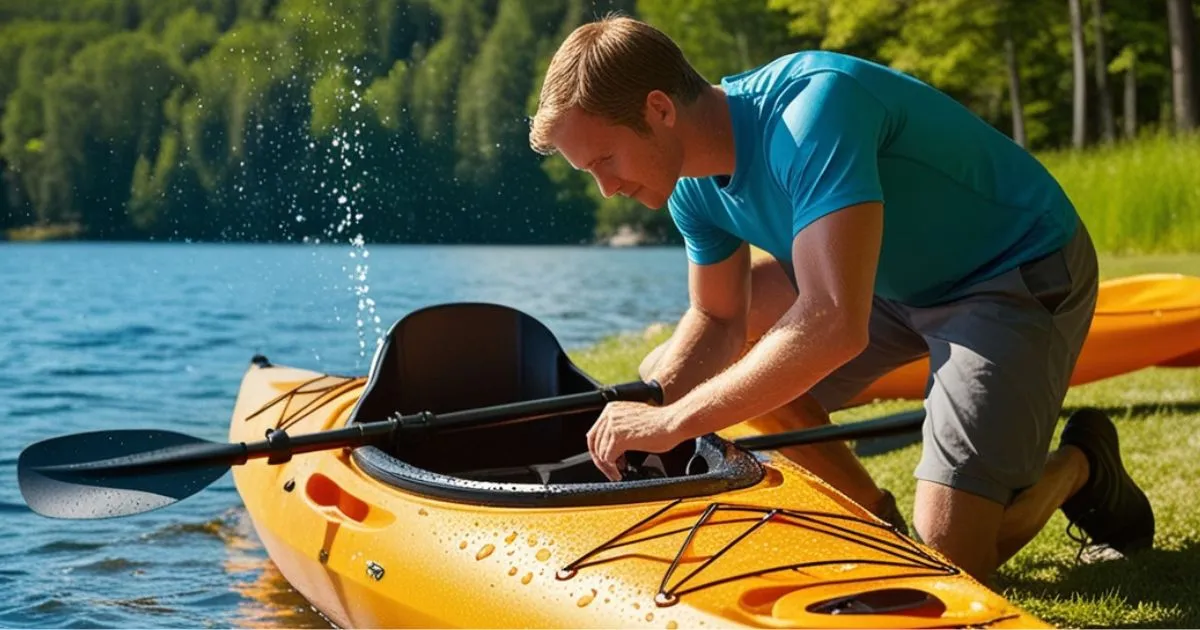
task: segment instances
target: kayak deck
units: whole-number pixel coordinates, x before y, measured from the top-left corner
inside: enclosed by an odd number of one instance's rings
[[[259,459],[234,468],[235,482],[261,540],[287,580],[338,626],[601,627],[821,627],[1044,626],[967,575],[933,550],[916,543],[789,460],[772,454],[753,455],[714,434],[661,454],[629,454],[643,477],[607,483],[587,461],[586,434],[599,410],[458,431],[432,431],[412,439],[407,432],[372,446],[304,454],[274,465]],[[427,410],[435,413],[561,395],[597,385],[572,365],[549,331],[523,313],[494,305],[457,305],[414,312],[393,327],[365,379],[270,365],[265,359],[252,363],[244,376],[229,430],[232,441],[256,440],[271,429],[298,435]]]
[[[349,451],[308,453],[276,466],[257,459],[234,469],[235,480],[259,537],[285,578],[324,614],[341,627],[447,626],[496,627],[920,627],[954,625],[1035,627],[1043,625],[955,568],[938,554],[904,537],[790,461],[773,455],[756,459],[762,475],[756,484],[710,496],[574,507],[487,506],[400,490],[366,474]],[[345,426],[364,383],[281,367],[253,367],[246,375],[230,429],[232,440],[259,439],[267,428],[286,427],[293,435]]]

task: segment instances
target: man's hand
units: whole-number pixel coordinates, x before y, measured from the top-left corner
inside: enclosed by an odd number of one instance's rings
[[[659,453],[672,449],[686,438],[671,411],[671,407],[658,407],[640,403],[616,402],[608,404],[587,435],[589,451],[596,466],[613,482],[621,479],[620,463],[626,451],[637,451]]]

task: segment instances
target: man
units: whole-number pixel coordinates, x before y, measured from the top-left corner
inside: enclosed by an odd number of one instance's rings
[[[587,435],[595,465],[616,480],[625,451],[658,452],[749,418],[771,413],[795,426],[816,426],[888,370],[929,353],[931,368],[913,524],[921,539],[982,580],[1037,534],[1058,507],[1094,541],[1123,553],[1151,545],[1154,529],[1152,507],[1121,464],[1115,427],[1099,410],[1080,410],[1069,419],[1057,449],[1046,457],[1072,369],[1090,324],[1097,293],[1096,251],[1067,196],[1036,159],[944,94],[886,67],[831,52],[800,52],[710,85],[692,68],[668,36],[632,18],[612,17],[578,27],[560,47],[547,70],[529,139],[535,151],[562,154],[575,168],[590,171],[604,195],[624,194],[652,208],[667,206],[687,245],[690,303],[671,340],[642,363],[642,377],[659,380],[665,392],[664,405],[610,404]],[[843,442],[796,449],[789,455],[859,503],[896,523],[895,508]],[[749,245],[767,251],[775,261],[753,265]]]

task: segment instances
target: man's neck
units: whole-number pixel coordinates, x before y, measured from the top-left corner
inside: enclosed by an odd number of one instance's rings
[[[727,96],[719,86],[712,86],[701,94],[695,102],[682,112],[680,132],[684,158],[681,175],[687,177],[702,177],[720,175],[732,175],[734,171],[736,152],[732,128],[732,119]]]

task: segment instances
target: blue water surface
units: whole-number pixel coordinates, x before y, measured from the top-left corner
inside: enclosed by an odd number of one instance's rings
[[[640,330],[652,322],[677,320],[687,305],[685,257],[680,248],[507,247],[161,244],[0,244],[0,383],[0,627],[320,627],[329,625],[287,584],[267,559],[228,474],[204,491],[168,508],[132,517],[87,521],[52,520],[35,515],[24,504],[16,483],[16,461],[22,447],[61,434],[110,429],[165,428],[224,442],[238,384],[252,354],[263,353],[276,363],[345,374],[366,373],[378,337],[397,319],[416,308],[458,300],[496,302],[522,309],[547,324],[566,348],[582,347],[615,332]]]

